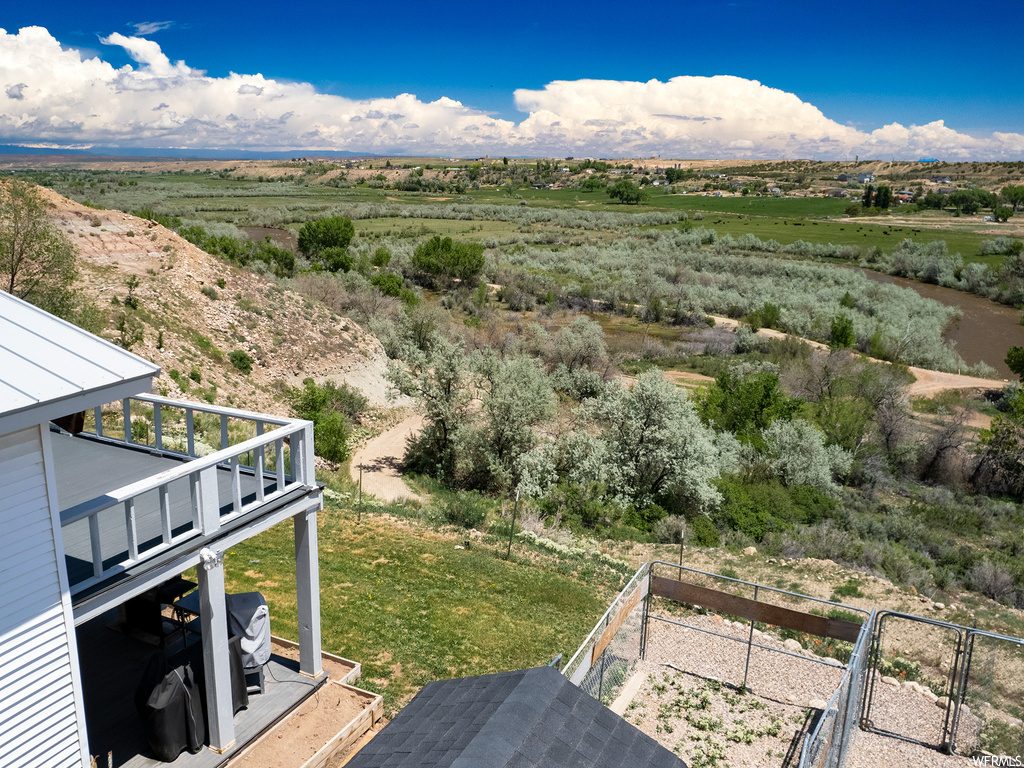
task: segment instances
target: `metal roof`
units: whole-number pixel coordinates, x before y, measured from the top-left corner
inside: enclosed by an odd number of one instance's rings
[[[0,435],[149,390],[152,378],[159,374],[160,367],[5,292],[0,291]]]

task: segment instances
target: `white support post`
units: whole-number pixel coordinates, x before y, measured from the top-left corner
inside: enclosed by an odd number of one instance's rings
[[[264,468],[265,470],[265,451],[263,447],[255,448],[253,456],[256,480],[257,482],[257,500],[263,503],[265,491]],[[256,425],[256,436],[261,436],[264,432],[263,422],[257,420]]]
[[[138,534],[136,522],[136,514],[135,501],[134,497],[124,502],[125,520],[127,535],[128,553],[129,557],[133,562],[139,559]]]
[[[103,573],[102,543],[99,525],[98,514],[93,514],[88,519],[91,551],[93,562],[93,573],[95,578],[99,579]]]
[[[200,597],[200,619],[210,747],[214,752],[223,753],[232,747],[235,742],[230,665],[228,643],[223,553],[204,548],[200,553],[201,560],[197,569]]]
[[[285,486],[285,471],[284,442],[282,438],[275,441],[275,459],[276,481],[275,491],[279,493],[283,491]]]
[[[201,528],[204,535],[211,535],[220,529],[220,505],[217,469],[215,465],[199,471],[199,505],[198,510]]]
[[[296,597],[300,662],[300,672],[316,679],[322,674],[320,600],[317,533],[317,509],[313,507],[293,517],[295,542],[296,572]]]
[[[196,456],[194,442],[194,413],[192,408],[185,408],[186,422],[187,454],[195,459]]]
[[[122,400],[124,427],[124,439],[126,444],[132,444],[132,430],[130,404],[130,398],[125,398]]]
[[[300,433],[292,436],[292,474],[294,478],[306,485],[311,486],[315,484],[314,436],[312,424],[308,424]]]
[[[153,403],[154,439],[154,443],[155,447],[158,451],[163,449],[162,424],[162,406],[158,403]]]

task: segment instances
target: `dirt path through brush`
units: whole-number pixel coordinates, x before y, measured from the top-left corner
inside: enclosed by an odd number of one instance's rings
[[[931,397],[942,391],[956,389],[1001,389],[1004,382],[997,379],[987,379],[914,367],[908,367],[916,380],[909,388],[909,394],[914,397]],[[713,316],[717,325],[733,328],[740,326],[739,320],[720,316]],[[790,335],[773,329],[763,328],[757,331],[758,335],[776,338],[784,338]],[[793,336],[817,349],[828,350],[828,345],[799,337]],[[679,375],[673,371],[674,376]]]
[[[363,470],[362,484],[364,492],[369,493],[384,501],[395,501],[403,498],[424,501],[421,497],[410,490],[403,481],[400,470],[408,439],[422,430],[424,422],[422,416],[416,414],[405,419],[395,426],[369,441],[354,453],[350,466],[350,472],[354,481],[358,482],[361,466]]]

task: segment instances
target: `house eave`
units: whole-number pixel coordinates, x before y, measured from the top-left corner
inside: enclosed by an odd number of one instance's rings
[[[152,379],[159,374],[159,367],[153,371],[112,384],[72,393],[65,396],[40,403],[33,403],[22,408],[0,414],[0,435],[13,433],[60,417],[94,408],[114,401],[148,392],[152,386]]]

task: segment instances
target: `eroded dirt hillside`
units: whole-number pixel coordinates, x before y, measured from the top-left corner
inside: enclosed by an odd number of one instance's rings
[[[376,405],[386,402],[386,385],[382,376],[386,358],[378,340],[351,321],[261,276],[212,257],[168,229],[153,222],[118,211],[91,209],[40,187],[57,224],[69,235],[79,252],[79,286],[101,311],[95,328],[112,341],[122,336],[116,325],[123,312],[142,323],[142,339],[130,349],[163,367],[156,388],[169,396],[211,400],[248,409],[286,412],[284,386],[298,384],[306,377],[346,381],[360,388]],[[242,350],[255,361],[250,374],[240,373],[228,358],[234,350]],[[140,281],[133,293],[139,304],[136,310],[124,308],[132,275]]]

